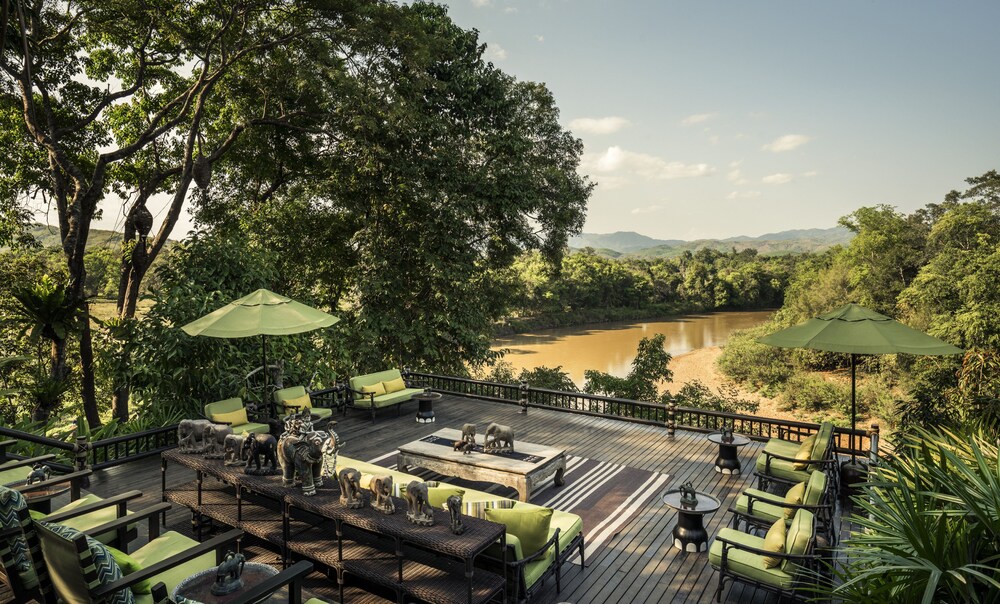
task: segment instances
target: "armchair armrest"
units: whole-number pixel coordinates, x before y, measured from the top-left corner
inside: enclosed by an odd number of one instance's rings
[[[762,556],[775,557],[794,562],[808,562],[820,560],[821,556],[814,554],[790,554],[782,552],[776,552],[753,547],[734,541],[729,540],[724,537],[718,536],[715,538],[723,543],[723,551],[722,555],[723,565],[726,561],[728,556],[728,548],[737,549]]]
[[[371,402],[372,406],[374,406],[374,401],[375,393],[366,393],[362,391],[354,389],[349,386],[345,386],[345,389],[350,392],[358,395],[362,397],[369,397]]]
[[[286,585],[290,586],[288,597],[288,603],[301,603],[301,582],[311,573],[314,566],[312,562],[304,560],[296,563],[278,574],[242,591],[235,599],[231,600],[231,604],[247,604],[256,603]]]
[[[14,439],[10,439],[6,440],[0,441],[0,464],[4,463],[7,459],[6,449],[7,447],[16,445],[18,441]]]
[[[92,595],[99,601],[105,599],[110,595],[144,580],[149,579],[170,569],[213,550],[218,550],[230,542],[242,537],[243,531],[235,529],[201,543],[173,556],[130,574],[118,580],[95,589]]]
[[[829,465],[838,463],[836,459],[828,457],[817,459],[798,459],[793,456],[787,456],[765,451],[761,454],[765,455],[765,464],[769,471],[770,467],[770,463],[772,459],[777,459],[787,461],[794,463],[798,463],[810,465]]]
[[[124,506],[127,501],[141,497],[143,492],[136,490],[132,490],[89,504],[81,506],[75,509],[62,512],[57,512],[46,517],[45,521],[57,523],[63,520],[80,516],[111,506]]]

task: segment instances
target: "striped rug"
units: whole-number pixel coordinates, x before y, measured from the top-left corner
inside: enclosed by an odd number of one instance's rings
[[[669,481],[669,475],[591,459],[568,455],[564,486],[556,486],[550,480],[531,496],[531,503],[578,514],[583,520],[587,560],[594,560],[622,529],[652,498],[660,495]],[[445,480],[451,484],[516,498],[516,491],[500,485],[444,476],[428,470],[418,468],[410,471],[425,480]],[[393,451],[369,461],[394,471],[397,452]]]

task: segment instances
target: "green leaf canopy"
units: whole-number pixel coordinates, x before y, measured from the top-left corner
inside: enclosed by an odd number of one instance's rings
[[[236,338],[263,335],[291,335],[331,326],[340,321],[337,317],[262,288],[248,295],[238,299],[181,327],[185,332],[192,336],[205,336],[221,338]]]
[[[848,304],[840,308],[797,325],[760,338],[759,342],[777,347],[792,348],[805,348],[831,352],[861,354],[892,354],[897,353],[938,356],[963,353],[962,349],[904,325],[889,317],[855,304]]]

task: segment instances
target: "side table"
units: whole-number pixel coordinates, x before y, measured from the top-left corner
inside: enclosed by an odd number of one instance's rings
[[[177,602],[190,601],[206,604],[222,604],[233,601],[239,597],[242,589],[229,594],[218,596],[211,593],[211,589],[216,579],[217,567],[212,567],[189,577],[180,582],[173,590],[172,599]],[[277,574],[278,570],[270,565],[248,562],[244,567],[241,577],[245,587],[254,585]],[[276,592],[268,598],[257,602],[278,604],[288,602],[287,588]]]
[[[411,398],[418,401],[418,411],[415,418],[418,423],[431,423],[435,421],[433,406],[433,402],[441,398],[442,394],[435,392],[421,392],[413,395]]]
[[[741,464],[738,455],[738,448],[746,445],[751,442],[749,438],[741,435],[733,434],[733,440],[728,442],[724,440],[721,433],[712,433],[707,436],[709,441],[719,446],[719,452],[715,462],[715,471],[719,473],[730,475],[734,474],[739,475],[741,472]]]
[[[703,516],[716,511],[721,505],[721,501],[706,493],[696,492],[697,502],[694,506],[682,505],[680,500],[681,494],[678,489],[666,491],[661,498],[665,505],[678,511],[677,523],[673,530],[674,547],[686,552],[699,552],[707,549],[708,535],[703,523]]]
[[[52,510],[52,500],[56,497],[69,491],[71,487],[64,485],[56,485],[46,488],[27,491],[23,493],[24,497],[29,509],[37,511],[46,514],[50,514]]]

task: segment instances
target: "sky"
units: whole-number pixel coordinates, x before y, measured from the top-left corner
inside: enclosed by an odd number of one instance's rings
[[[1000,37],[994,28],[1000,20],[1000,2],[889,0],[788,1],[650,0],[454,0],[446,3],[456,24],[479,31],[489,61],[518,79],[546,83],[561,111],[561,123],[585,143],[581,171],[598,184],[589,203],[585,232],[633,231],[663,239],[723,238],[801,228],[828,228],[859,207],[885,203],[907,213],[965,187],[965,179],[1000,167]]]
[[[828,228],[859,207],[885,203],[908,213],[965,186],[965,179],[1000,167],[1000,50],[1000,1],[872,0],[450,0],[448,13],[462,28],[479,30],[488,60],[517,79],[546,83],[561,111],[561,123],[585,143],[581,171],[598,184],[589,202],[585,232],[635,231],[656,238],[685,240],[762,234],[796,228]],[[109,203],[98,228],[121,228],[121,208]],[[191,226],[186,215],[173,234],[180,238]]]

